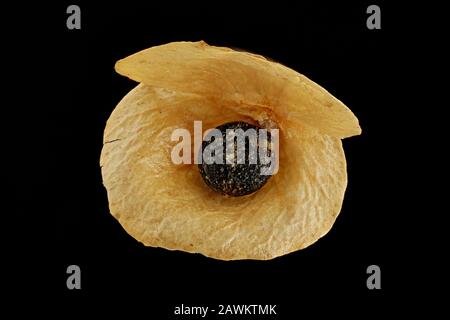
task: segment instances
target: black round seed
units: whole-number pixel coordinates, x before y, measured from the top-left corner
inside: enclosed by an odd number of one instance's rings
[[[201,156],[202,156],[202,163],[198,165],[202,177],[207,185],[214,190],[223,194],[231,196],[241,196],[250,194],[258,190],[267,182],[271,175],[267,174],[267,170],[270,166],[270,162],[261,161],[260,156],[259,148],[265,147],[267,157],[271,157],[271,136],[269,130],[265,135],[261,134],[257,126],[240,121],[223,124],[217,127],[221,134],[222,140],[221,148],[218,140],[214,149],[211,145],[216,140],[213,136],[202,143]],[[243,133],[245,131],[245,136],[241,136],[241,140],[236,136]],[[205,158],[209,153],[212,157],[209,160]],[[210,146],[208,152],[204,152],[207,146]],[[221,153],[216,152],[220,147]],[[244,145],[241,141],[245,141],[245,151]],[[213,157],[216,160],[211,163]]]

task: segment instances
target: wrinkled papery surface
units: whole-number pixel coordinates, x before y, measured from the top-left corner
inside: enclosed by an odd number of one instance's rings
[[[309,126],[324,134],[342,138],[360,134],[361,130],[357,119],[345,105],[317,84],[295,71],[278,63],[267,60],[261,56],[244,52],[235,51],[228,48],[209,46],[204,41],[198,42],[175,42],[150,48],[139,52],[117,62],[116,67],[117,72],[134,80],[152,86],[170,89],[179,92],[191,93],[214,98],[220,101],[231,101],[241,109],[257,108],[271,113],[281,125],[286,122],[294,125]]]
[[[170,140],[171,132],[177,128],[187,128],[193,135],[193,120],[203,120],[203,130],[231,121],[249,121],[249,117],[258,118],[258,108],[246,108],[247,104],[253,105],[247,100],[243,108],[230,98],[222,100],[206,91],[204,82],[200,82],[198,92],[188,93],[181,85],[169,85],[176,74],[161,73],[158,85],[169,87],[170,90],[140,84],[119,103],[108,120],[104,135],[104,145],[101,156],[103,182],[108,192],[110,210],[129,234],[146,245],[200,253],[207,256],[225,260],[242,259],[270,259],[308,246],[328,232],[340,211],[346,186],[346,163],[340,138],[317,133],[310,125],[302,125],[300,121],[287,121],[280,115],[278,119],[280,127],[280,170],[259,192],[243,197],[226,197],[211,190],[203,182],[196,165],[174,165],[170,157],[171,149],[177,143]],[[307,101],[299,100],[298,104],[324,100],[330,101],[330,106],[338,101],[322,90],[307,93],[326,96],[310,96]],[[333,131],[338,135],[356,134],[355,130],[343,130],[337,124]],[[258,84],[277,100],[276,93],[269,90],[270,84]],[[145,76],[146,72],[141,71],[143,81],[149,84]],[[245,95],[245,86],[239,89]],[[248,84],[252,88],[257,84]]]

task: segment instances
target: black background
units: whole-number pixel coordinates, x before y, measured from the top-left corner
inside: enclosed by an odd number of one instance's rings
[[[393,234],[402,213],[395,199],[395,192],[404,183],[395,157],[385,156],[398,152],[400,147],[386,142],[393,131],[393,119],[384,115],[400,113],[391,96],[395,84],[399,58],[395,51],[399,31],[394,10],[379,2],[382,12],[382,30],[368,30],[366,26],[366,9],[372,2],[353,4],[308,3],[286,4],[278,3],[251,5],[215,3],[195,4],[158,4],[125,1],[119,5],[106,4],[95,6],[81,1],[82,30],[67,30],[65,10],[70,3],[57,5],[52,8],[53,54],[55,58],[53,85],[57,88],[57,97],[50,107],[49,117],[53,147],[48,151],[48,182],[52,199],[51,210],[54,223],[52,281],[55,298],[75,307],[96,305],[104,298],[109,298],[107,305],[111,309],[131,308],[145,312],[148,319],[177,319],[173,314],[174,307],[182,303],[195,305],[234,304],[278,304],[280,319],[299,318],[306,309],[320,315],[330,310],[360,314],[355,306],[362,307],[369,313],[384,315],[402,289],[402,247]],[[106,191],[102,185],[99,160],[105,123],[117,103],[136,83],[115,73],[113,67],[116,60],[148,47],[179,40],[203,40],[213,45],[234,47],[264,55],[297,70],[324,87],[350,107],[360,121],[363,134],[343,141],[348,164],[349,182],[342,210],[332,230],[315,244],[306,249],[269,261],[218,261],[198,255],[145,247],[129,236],[109,213]],[[66,287],[66,267],[72,264],[80,265],[82,272],[82,289],[69,291]],[[382,290],[368,290],[366,286],[366,267],[372,264],[380,265],[382,272]]]

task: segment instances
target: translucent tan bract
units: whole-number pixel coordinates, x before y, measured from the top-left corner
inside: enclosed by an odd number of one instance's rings
[[[307,125],[315,128],[322,133],[342,138],[360,134],[361,130],[357,119],[345,105],[317,84],[297,72],[278,63],[272,62],[261,56],[244,52],[235,51],[228,48],[209,46],[204,41],[198,42],[175,42],[146,49],[117,62],[116,67],[117,72],[134,80],[153,86],[170,89],[179,92],[195,93],[203,96],[214,97],[222,101],[232,101],[242,107],[253,106],[268,109],[276,113],[280,120],[295,122],[303,126]]]
[[[309,94],[322,96],[305,97],[306,93],[297,94],[297,103],[281,107],[267,103],[283,100],[270,89],[271,78],[255,72],[256,80],[247,79],[248,85],[233,77],[227,79],[219,70],[220,60],[211,60],[209,68],[205,65],[204,75],[213,82],[212,74],[217,72],[217,77],[224,86],[221,90],[202,78],[202,72],[194,69],[188,84],[178,80],[175,65],[182,69],[177,74],[186,78],[188,71],[182,68],[182,48],[187,47],[186,68],[190,66],[190,48],[213,48],[225,53],[234,53],[228,49],[211,47],[202,43],[176,43],[149,49],[118,62],[118,69],[132,78],[144,82],[131,91],[115,108],[106,126],[101,161],[103,182],[108,192],[110,210],[129,234],[146,245],[198,253],[222,260],[247,259],[270,259],[305,247],[313,243],[330,230],[341,208],[347,181],[345,160],[340,137],[359,133],[360,129],[353,114],[337,100],[315,84]],[[170,156],[174,143],[170,139],[173,129],[184,128],[193,131],[193,120],[202,120],[204,130],[231,121],[259,122],[267,120],[275,121],[280,129],[280,171],[260,190],[252,195],[233,198],[218,194],[205,185],[195,165],[174,165]],[[163,69],[164,59],[150,50],[162,50],[161,54],[173,47],[180,62]],[[298,75],[293,71],[257,56],[236,52],[237,56],[264,61],[268,73],[271,67]],[[311,108],[307,103],[315,103],[325,110],[333,110],[333,114],[341,116],[338,120],[328,114],[325,121],[314,119],[326,111],[306,111]],[[262,93],[266,90],[266,103],[261,106],[252,91],[256,88]],[[334,124],[333,128],[319,128],[323,123]],[[285,119],[287,113],[299,119]],[[301,113],[310,121],[302,123]],[[235,99],[237,92],[246,99]],[[241,62],[235,58],[244,67],[247,63],[246,58]],[[303,83],[313,83],[304,78]],[[342,122],[348,123],[348,129]]]

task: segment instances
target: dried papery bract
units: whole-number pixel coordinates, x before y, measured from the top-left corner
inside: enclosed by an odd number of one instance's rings
[[[103,182],[108,192],[110,210],[129,234],[146,245],[198,253],[222,260],[249,259],[267,260],[309,246],[330,230],[341,208],[347,182],[346,165],[341,139],[361,132],[356,118],[351,111],[324,89],[293,70],[255,55],[207,45],[203,42],[177,42],[148,49],[119,61],[116,66],[116,71],[141,83],[123,98],[109,118],[104,135],[104,144],[101,157]],[[174,164],[171,159],[171,151],[176,142],[171,141],[171,133],[178,128],[191,128],[195,120],[202,121],[204,131],[229,122],[240,121],[279,128],[279,157],[278,172],[258,191],[243,197],[228,197],[212,190],[203,182],[196,165]]]

